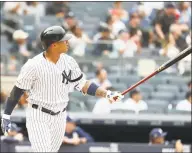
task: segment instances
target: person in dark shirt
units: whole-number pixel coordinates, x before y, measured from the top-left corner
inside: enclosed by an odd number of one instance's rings
[[[162,46],[165,46],[169,34],[170,28],[170,27],[174,22],[175,24],[176,18],[175,19],[176,10],[175,5],[171,3],[170,3],[168,4],[167,4],[165,9],[159,13],[158,14],[155,20],[155,31],[158,37],[161,42]]]
[[[94,142],[94,140],[91,135],[86,132],[81,128],[77,126],[76,125],[75,121],[73,120],[68,116],[67,117],[66,130],[64,138],[63,143],[67,144],[71,144],[75,145],[84,144],[90,142]]]
[[[68,7],[67,2],[61,1],[55,1],[53,2],[49,2],[47,3],[46,12],[47,15],[55,15],[59,17],[64,17],[70,10],[69,5]]]
[[[66,31],[71,32],[72,32],[72,28],[79,24],[75,17],[73,12],[69,12],[69,13],[65,15],[64,20],[62,23],[62,26]]]
[[[110,29],[107,27],[103,27],[101,30],[101,35],[98,39],[97,41],[96,39],[96,45],[93,53],[95,56],[108,55],[109,55],[110,52],[112,52],[112,41]]]

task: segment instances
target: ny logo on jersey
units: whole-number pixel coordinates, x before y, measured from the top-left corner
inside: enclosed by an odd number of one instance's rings
[[[65,71],[65,69],[62,73],[63,78],[62,83],[64,83],[66,78],[66,81],[67,79],[66,83],[67,85],[70,80],[71,82],[71,75],[72,73],[70,69],[68,76]]]

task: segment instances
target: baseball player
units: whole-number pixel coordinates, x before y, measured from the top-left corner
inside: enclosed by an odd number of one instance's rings
[[[69,99],[69,93],[76,89],[84,95],[88,94],[88,95],[107,98],[111,102],[119,101],[123,96],[118,92],[112,92],[104,89],[100,87],[88,80],[86,80],[79,67],[76,61],[71,57],[65,53],[68,51],[69,45],[68,41],[71,37],[71,35],[66,33],[62,27],[58,26],[53,26],[44,30],[41,34],[41,41],[43,48],[45,51],[41,53],[33,58],[28,60],[24,65],[21,70],[19,75],[7,101],[3,116],[2,117],[2,130],[5,134],[9,134],[9,130],[11,129],[11,124],[10,117],[13,110],[22,94],[26,91],[29,93],[28,102],[28,106],[26,112],[26,126],[28,131],[29,139],[31,143],[32,148],[34,152],[57,152],[62,144],[63,138],[65,132],[64,128],[66,123],[66,109]]]

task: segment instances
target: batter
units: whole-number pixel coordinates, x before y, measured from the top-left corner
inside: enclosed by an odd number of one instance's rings
[[[63,138],[65,131],[64,127],[66,126],[66,109],[69,99],[68,94],[76,89],[81,92],[83,95],[87,94],[92,96],[103,97],[107,98],[111,102],[119,101],[124,96],[117,92],[113,92],[104,89],[100,87],[88,80],[86,80],[79,67],[76,61],[71,57],[64,53],[68,52],[69,45],[68,41],[71,37],[71,35],[67,34],[63,28],[59,26],[53,26],[44,30],[41,34],[41,40],[43,48],[45,51],[41,53],[33,58],[28,60],[23,66],[14,86],[7,101],[4,113],[2,117],[2,131],[8,136],[11,125],[10,117],[13,110],[21,96],[26,90],[29,94],[28,101],[28,107],[26,111],[26,126],[28,131],[29,139],[31,143],[32,148],[34,152],[58,152],[63,140]]]

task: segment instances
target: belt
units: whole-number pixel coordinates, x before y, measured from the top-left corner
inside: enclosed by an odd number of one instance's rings
[[[41,111],[47,113],[51,115],[57,115],[62,111],[54,112],[52,111],[43,107],[42,106]],[[39,106],[36,104],[32,104],[32,108],[37,109],[38,109]],[[67,109],[65,107],[62,112],[63,112]]]

